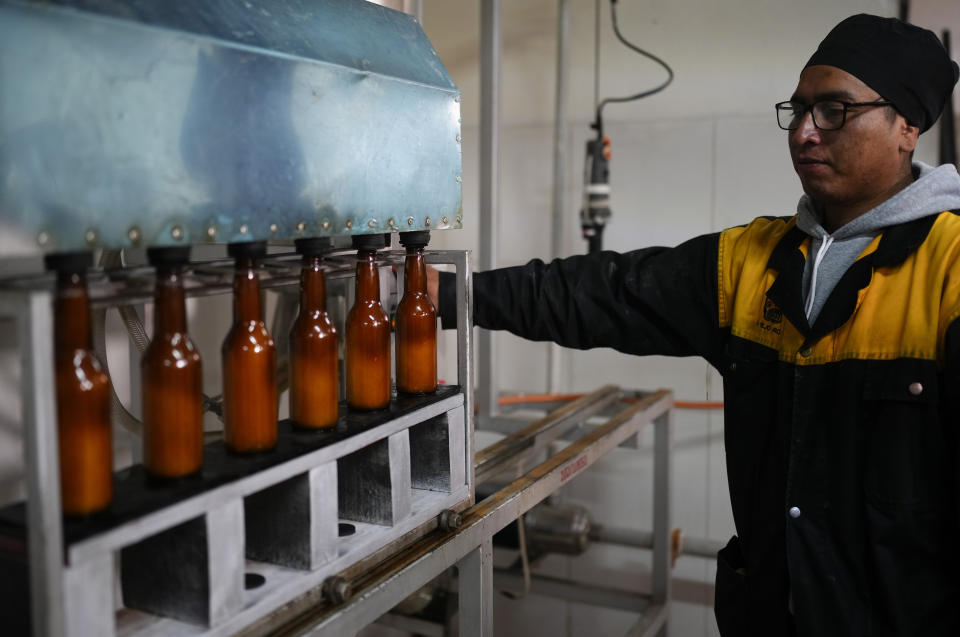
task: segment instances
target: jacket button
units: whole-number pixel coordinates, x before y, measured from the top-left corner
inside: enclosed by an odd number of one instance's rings
[[[811,355],[812,351],[812,350],[810,347],[808,347],[801,349],[799,353],[801,357],[807,357]]]
[[[798,507],[794,506],[789,509],[789,515],[793,518],[799,518],[801,515],[801,511]]]
[[[919,396],[923,391],[923,385],[919,382],[914,382],[909,385],[909,393],[915,396]]]

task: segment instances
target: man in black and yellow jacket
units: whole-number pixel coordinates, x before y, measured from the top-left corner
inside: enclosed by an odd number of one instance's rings
[[[833,29],[804,68],[792,98],[776,107],[804,193],[794,217],[756,219],[748,225],[693,239],[675,248],[647,248],[623,254],[608,252],[479,273],[474,276],[475,324],[576,348],[610,347],[629,354],[701,355],[723,374],[728,478],[737,534],[718,557],[716,616],[723,636],[960,636],[960,236],[960,180],[953,166],[930,167],[911,161],[917,137],[935,122],[959,74],[933,33],[890,19],[861,15],[846,19]],[[453,285],[441,278],[438,303],[445,327],[453,324]]]

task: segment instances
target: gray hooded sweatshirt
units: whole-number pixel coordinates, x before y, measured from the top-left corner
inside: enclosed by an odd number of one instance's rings
[[[935,168],[919,162],[913,162],[913,169],[916,180],[891,198],[839,228],[831,234],[822,227],[821,220],[812,200],[804,193],[797,206],[797,227],[812,238],[803,274],[804,307],[809,324],[813,325],[832,290],[846,271],[869,244],[884,228],[904,223],[947,210],[960,209],[960,178],[954,165],[946,164]]]

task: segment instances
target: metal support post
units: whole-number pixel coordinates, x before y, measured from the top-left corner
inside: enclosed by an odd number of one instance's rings
[[[497,249],[499,218],[499,138],[500,116],[500,69],[502,45],[500,0],[483,0],[481,4],[481,78],[480,95],[481,99],[480,145],[480,247],[480,270],[488,270],[497,266]],[[480,413],[487,418],[498,412],[497,355],[495,337],[490,331],[480,330],[478,337],[478,402]]]
[[[672,421],[672,410],[667,410],[654,420],[654,465],[653,528],[654,542],[653,555],[652,602],[667,605],[670,598],[671,568],[671,519],[670,496]],[[663,637],[667,636],[667,627],[665,623],[658,635]]]
[[[459,584],[459,621],[461,637],[493,637],[493,555],[492,536],[487,536],[479,546],[458,562]]]
[[[554,154],[551,238],[552,258],[561,258],[562,251],[566,209],[565,184],[565,166],[567,139],[567,124],[569,53],[569,0],[558,0],[556,88],[553,154]],[[561,384],[561,361],[562,351],[559,345],[551,342],[548,346],[548,375],[547,392],[552,393],[559,391]]]
[[[58,446],[56,422],[52,303],[51,294],[45,291],[34,291],[26,295],[17,312],[21,342],[22,374],[23,428],[27,491],[28,548],[30,577],[32,630],[34,635],[55,636],[65,634],[63,576],[64,569]]]

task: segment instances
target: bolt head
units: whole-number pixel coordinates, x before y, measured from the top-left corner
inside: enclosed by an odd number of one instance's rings
[[[301,233],[305,231],[306,227],[306,223],[303,221],[299,221],[296,226],[296,230]]]
[[[215,226],[209,226],[206,230],[206,234],[209,239],[213,239],[216,237],[217,231]]]
[[[458,143],[461,142],[461,136],[459,134],[456,136],[456,140]]]
[[[247,234],[249,229],[247,225],[245,224],[240,226],[239,230],[240,234]]]
[[[181,240],[184,235],[183,229],[179,226],[173,226],[171,230],[171,237],[176,240]]]
[[[88,229],[85,233],[84,237],[86,242],[89,244],[95,243],[97,239],[97,232],[93,229]]]
[[[461,183],[462,181],[462,177],[458,175],[457,177],[456,175],[456,181],[457,183]]]
[[[353,224],[352,220],[347,220],[345,225],[347,229],[352,229],[353,225]]]
[[[376,225],[376,221],[374,220],[369,220],[367,225],[369,226],[367,227],[374,228]]]
[[[389,218],[391,219],[388,219],[388,226],[391,228],[395,227],[395,221],[393,218]]]
[[[325,220],[324,220],[322,224],[322,229],[326,231],[327,230],[329,230],[331,225],[329,221]]]
[[[276,223],[271,223],[269,227],[271,233],[275,233],[274,234],[278,231],[278,227]]]
[[[141,238],[141,232],[138,227],[134,226],[129,229],[127,235],[129,240],[133,243],[138,243]]]
[[[446,225],[447,223],[448,225],[448,218],[445,216],[444,215],[441,219],[442,224]]]
[[[430,217],[426,217],[424,221],[424,225],[428,227],[431,225],[431,221]]]
[[[44,231],[40,231],[37,235],[36,239],[39,246],[44,246],[48,244],[50,240],[50,236],[48,232]]]

